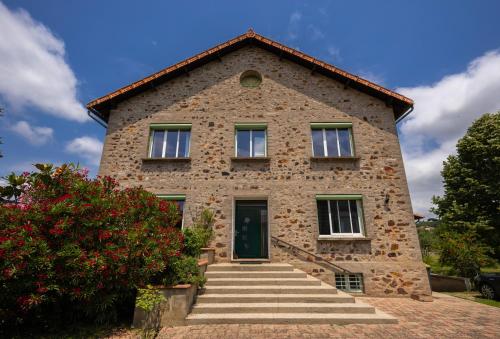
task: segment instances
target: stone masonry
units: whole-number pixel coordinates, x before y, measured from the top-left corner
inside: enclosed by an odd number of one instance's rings
[[[203,207],[213,209],[216,216],[214,245],[217,263],[231,261],[233,204],[235,198],[267,198],[271,235],[311,252],[353,272],[363,273],[365,293],[369,295],[405,296],[430,294],[428,279],[421,256],[392,108],[380,100],[350,88],[326,76],[314,74],[308,69],[255,46],[247,46],[178,77],[120,103],[110,113],[99,174],[113,176],[125,187],[140,186],[156,194],[186,194],[184,225],[189,225]],[[315,194],[344,194],[362,194],[366,240],[319,240]],[[190,162],[146,162],[150,123],[191,123]],[[357,160],[341,160],[312,161],[310,122],[351,122]],[[235,123],[267,123],[268,151],[269,161],[233,161]],[[333,272],[272,245],[271,262],[288,262],[328,282],[334,279]],[[240,75],[247,70],[257,70],[264,79],[258,88],[243,88],[239,82]]]

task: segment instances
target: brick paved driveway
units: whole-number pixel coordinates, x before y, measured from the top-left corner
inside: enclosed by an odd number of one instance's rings
[[[441,294],[434,293],[435,298],[433,302],[420,302],[409,299],[391,298],[359,298],[359,300],[370,304],[398,318],[399,323],[392,325],[348,325],[344,326],[332,325],[206,325],[163,328],[157,337],[170,339],[183,338],[193,339],[198,338],[229,338],[233,339],[248,338],[256,339],[261,338],[271,339],[278,338],[419,338],[500,338],[500,308],[493,307]]]

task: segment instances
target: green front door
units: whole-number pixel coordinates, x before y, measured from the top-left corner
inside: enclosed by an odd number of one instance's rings
[[[267,201],[255,201],[236,201],[235,212],[234,253],[234,259],[255,259],[268,258],[268,251],[267,236],[268,232],[267,225]]]

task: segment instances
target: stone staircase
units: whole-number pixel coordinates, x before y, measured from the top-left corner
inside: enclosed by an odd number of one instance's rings
[[[206,273],[207,283],[203,292],[198,295],[196,303],[186,319],[188,325],[201,324],[226,324],[230,323],[247,324],[350,324],[355,323],[376,324],[397,323],[397,319],[370,306],[355,300],[352,296],[341,291],[317,279],[312,277],[288,264],[278,263],[248,264],[233,264],[226,263],[209,265]]]

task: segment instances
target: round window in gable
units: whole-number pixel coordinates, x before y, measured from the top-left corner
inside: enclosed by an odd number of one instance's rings
[[[240,77],[240,82],[241,86],[249,88],[254,88],[258,87],[261,83],[262,82],[262,78],[260,74],[256,71],[252,70],[248,70],[244,72],[243,72]]]

